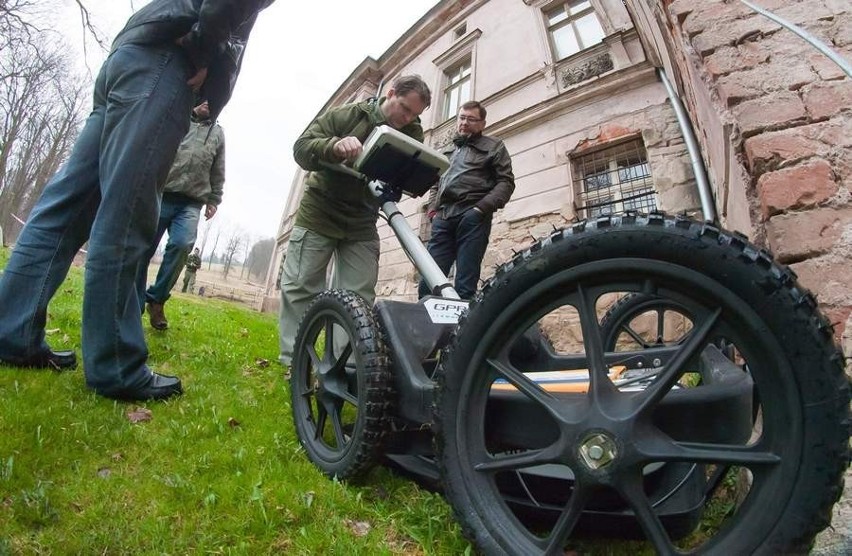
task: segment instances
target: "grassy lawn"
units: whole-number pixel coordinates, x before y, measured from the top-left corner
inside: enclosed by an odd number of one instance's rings
[[[167,306],[171,329],[161,333],[145,325],[150,349],[150,364],[155,370],[180,376],[186,391],[183,397],[165,403],[127,404],[99,398],[85,388],[82,370],[60,373],[0,367],[0,554],[124,554],[185,553],[246,554],[459,554],[470,550],[443,499],[383,470],[376,470],[365,484],[354,486],[327,481],[306,459],[296,439],[292,423],[287,385],[277,361],[277,327],[274,315],[261,314],[224,302],[177,294]],[[79,349],[82,272],[74,268],[50,307],[47,329],[52,347]],[[133,424],[127,415],[139,406],[151,410],[151,420]],[[8,253],[0,252],[0,267]]]

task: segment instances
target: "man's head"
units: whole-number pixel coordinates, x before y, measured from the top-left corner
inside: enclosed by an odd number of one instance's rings
[[[200,119],[208,119],[210,115],[209,106],[206,100],[194,108],[193,107],[193,112],[196,117]]]
[[[412,75],[410,76],[403,76],[394,81],[386,96],[386,101],[381,105],[384,115],[390,126],[396,129],[400,129],[415,121],[420,114],[428,107],[431,101],[431,93],[427,85],[419,76]]]
[[[197,247],[193,249],[193,254],[198,255],[199,253],[199,247],[198,249]]]
[[[486,124],[486,109],[477,101],[468,101],[461,105],[457,119],[457,134],[467,137],[475,136],[481,134]]]

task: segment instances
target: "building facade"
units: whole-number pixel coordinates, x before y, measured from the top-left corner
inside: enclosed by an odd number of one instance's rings
[[[517,186],[511,201],[495,215],[489,249],[483,264],[483,278],[536,238],[578,219],[626,210],[684,212],[701,218],[702,207],[693,167],[677,117],[659,74],[664,72],[682,100],[701,149],[700,158],[707,169],[715,213],[723,226],[743,232],[795,269],[804,285],[813,289],[849,355],[852,343],[843,335],[852,311],[852,205],[849,198],[852,179],[852,84],[838,66],[793,34],[737,1],[574,0],[441,0],[378,59],[367,58],[344,82],[322,109],[373,96],[398,75],[419,73],[433,90],[433,104],[421,117],[428,145],[438,149],[452,138],[457,107],[469,98],[482,102],[488,110],[486,134],[502,138],[512,157]],[[802,26],[849,58],[852,25],[849,2],[840,0],[800,1],[762,0],[761,5]],[[386,224],[379,224],[382,247],[378,296],[415,300],[418,276]],[[303,189],[304,173],[299,171],[294,179],[277,238],[277,247],[267,284],[266,310],[278,309],[277,276]],[[427,239],[426,198],[404,199],[399,205],[412,226]]]

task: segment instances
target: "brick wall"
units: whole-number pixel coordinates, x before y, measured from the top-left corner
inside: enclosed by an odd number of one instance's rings
[[[852,82],[837,65],[799,37],[737,1],[707,0],[703,2],[680,0],[663,3],[670,28],[674,58],[683,76],[692,113],[703,112],[694,99],[710,98],[719,120],[729,123],[735,166],[728,174],[740,177],[730,182],[731,197],[747,200],[751,235],[797,272],[802,283],[816,294],[822,311],[834,322],[838,341],[852,325],[852,168]],[[807,30],[847,60],[852,60],[852,3],[847,0],[759,0],[760,6]],[[844,349],[848,358],[852,354],[847,332]],[[725,162],[710,160],[711,167]]]

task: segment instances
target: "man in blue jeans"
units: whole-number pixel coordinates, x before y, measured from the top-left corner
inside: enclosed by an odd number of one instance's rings
[[[64,167],[49,181],[31,213],[0,280],[0,364],[31,368],[71,369],[77,365],[74,351],[53,352],[44,339],[48,304],[65,277],[77,251],[88,240],[82,319],[82,351],[87,386],[102,396],[123,400],[161,400],[183,393],[180,379],[154,373],[146,364],[148,354],[139,313],[136,276],[156,232],[161,188],[178,146],[187,131],[194,92],[208,100],[214,121],[229,98],[239,69],[243,48],[259,11],[274,0],[153,0],[133,15],[118,36],[96,80],[92,109]]]
[[[481,270],[481,264],[488,244],[493,213],[507,203],[515,188],[510,156],[502,140],[482,135],[486,122],[486,110],[478,101],[470,101],[461,105],[457,120],[457,135],[443,152],[450,160],[450,166],[432,192],[428,215],[432,222],[432,233],[426,248],[446,275],[455,262],[455,288],[461,299],[471,299],[476,292]],[[420,282],[419,295],[423,297],[432,293],[424,282]]]
[[[157,230],[154,241],[139,270],[137,283],[142,311],[147,303],[150,324],[154,329],[163,330],[168,329],[168,323],[164,310],[164,306],[186,262],[188,254],[195,242],[202,206],[207,220],[214,216],[222,199],[225,176],[225,139],[221,126],[209,118],[209,107],[206,101],[194,108],[189,131],[180,144],[164,188]],[[145,291],[149,264],[165,231],[168,230],[168,238],[163,258],[154,283]]]

